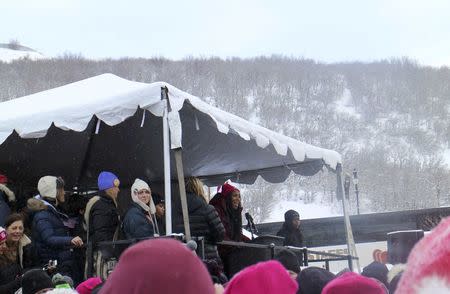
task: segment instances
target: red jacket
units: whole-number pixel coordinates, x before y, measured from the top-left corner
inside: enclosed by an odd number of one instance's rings
[[[235,241],[239,242],[244,240],[244,236],[242,234],[242,228],[239,228],[239,235],[237,231],[234,235],[233,232],[233,224],[232,217],[230,214],[229,204],[226,203],[231,201],[227,200],[227,198],[230,197],[232,191],[227,194],[219,193],[214,196],[210,201],[209,204],[213,206],[216,210],[225,229],[225,235],[224,240]],[[236,214],[239,218],[238,222],[240,225],[242,227],[242,210],[244,209],[240,205]]]

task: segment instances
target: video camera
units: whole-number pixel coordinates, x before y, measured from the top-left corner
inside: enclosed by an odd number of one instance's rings
[[[41,268],[48,273],[50,275],[51,275],[56,272],[57,268],[58,261],[56,260],[49,260],[49,262],[43,266],[45,267]]]

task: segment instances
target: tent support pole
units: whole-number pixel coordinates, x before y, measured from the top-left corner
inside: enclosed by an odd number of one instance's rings
[[[183,164],[182,159],[182,148],[178,148],[174,150],[177,172],[179,189],[180,193],[181,204],[183,217],[184,228],[185,232],[186,240],[187,241],[191,240],[191,237],[188,210],[186,194],[184,176]]]
[[[341,164],[338,164],[336,168],[337,182],[337,193],[338,199],[342,199],[344,218],[345,227],[347,244],[348,253],[349,255],[357,257],[356,247],[354,240],[347,206],[348,204],[346,198],[344,194],[343,174],[343,169]],[[358,272],[360,272],[360,267],[358,258],[356,261]],[[353,265],[353,262],[350,264]]]
[[[88,161],[90,157],[90,153],[91,147],[96,130],[96,126],[99,120],[96,115],[95,117],[94,115],[93,127],[92,125],[92,130],[90,133],[89,141],[87,146],[86,149],[81,167],[78,177],[76,180],[75,185],[78,186],[78,190],[80,188],[79,186],[82,178],[86,170],[88,165]]]
[[[164,174],[164,187],[165,209],[166,235],[172,234],[172,223],[171,190],[171,182],[170,159],[170,133],[168,121],[168,114],[170,105],[168,99],[168,89],[165,87],[161,87],[161,100],[165,100],[165,108],[163,114],[163,140]]]

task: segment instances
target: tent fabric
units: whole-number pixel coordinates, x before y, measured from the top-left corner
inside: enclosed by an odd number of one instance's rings
[[[65,175],[69,184],[91,184],[100,170],[109,169],[117,173],[121,179],[140,177],[153,181],[163,180],[162,117],[167,102],[161,99],[161,89],[167,86],[170,109],[168,117],[172,149],[183,147],[185,174],[203,178],[207,184],[219,184],[228,179],[243,183],[253,183],[258,175],[270,182],[283,182],[291,171],[304,175],[313,175],[326,166],[334,171],[342,158],[337,152],[313,146],[277,133],[207,104],[200,99],[163,82],[148,84],[129,81],[111,74],[105,74],[20,98],[0,103],[0,170],[12,178],[33,182],[44,174]],[[172,159],[172,177],[176,178],[175,167]]]

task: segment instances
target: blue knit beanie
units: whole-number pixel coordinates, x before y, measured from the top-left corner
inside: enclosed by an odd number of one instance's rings
[[[98,187],[100,191],[106,190],[110,188],[117,187],[120,185],[120,182],[117,176],[110,172],[104,171],[100,173],[98,177]]]

